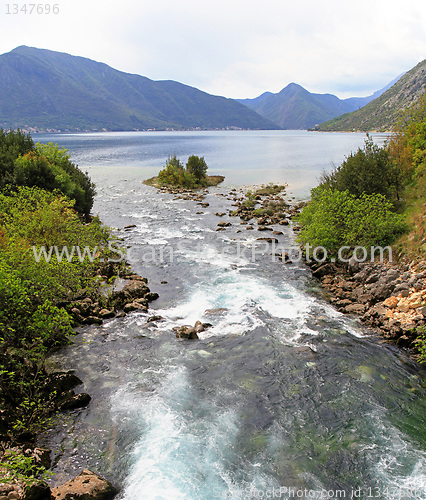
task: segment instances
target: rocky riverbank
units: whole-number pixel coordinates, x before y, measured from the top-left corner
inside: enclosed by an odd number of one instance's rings
[[[0,452],[0,500],[70,500],[74,499],[95,500],[109,500],[117,493],[117,489],[106,480],[98,476],[93,472],[85,470],[76,478],[61,486],[51,489],[46,482],[40,479],[50,468],[50,450],[40,449],[35,444],[38,437],[32,432],[25,431],[18,433],[12,430],[13,415],[2,411],[0,418],[1,447]],[[122,317],[133,311],[148,311],[149,303],[158,298],[158,294],[151,291],[147,284],[147,279],[135,274],[126,274],[105,290],[93,297],[87,297],[63,305],[72,316],[76,325],[100,325],[104,320],[116,317]],[[89,405],[91,398],[89,394],[79,391],[84,382],[71,372],[54,372],[46,375],[42,398],[45,402],[45,419],[54,413],[73,410]]]
[[[356,315],[360,321],[380,335],[387,341],[395,343],[399,346],[410,350],[412,357],[417,358],[416,343],[420,333],[426,326],[426,262],[392,262],[388,260],[381,262],[358,262],[353,258],[347,263],[304,261],[312,268],[313,276],[319,280],[324,291],[324,295],[341,313]],[[294,219],[305,206],[306,202],[292,203],[285,195],[285,186],[263,186],[248,192],[232,190],[225,196],[234,202],[235,209],[229,213],[239,217],[246,230],[268,231],[277,236],[283,233],[276,227],[290,225],[295,233],[300,229]],[[291,263],[291,254],[277,255],[283,263]],[[217,231],[225,230],[230,224],[227,222],[218,224]],[[279,243],[277,239],[266,237],[257,238],[257,240]],[[221,216],[226,214],[215,214]]]
[[[388,341],[394,342],[401,347],[408,348],[415,352],[416,348],[416,341],[421,330],[426,324],[426,263],[357,262],[352,258],[349,263],[342,265],[331,263],[322,264],[310,263],[313,272],[313,276],[319,279],[330,301],[340,311],[347,314],[356,314],[365,325],[372,327]]]

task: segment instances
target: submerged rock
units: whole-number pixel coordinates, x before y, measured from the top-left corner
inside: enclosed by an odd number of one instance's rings
[[[215,308],[213,309],[208,309],[204,311],[204,315],[211,315],[222,314],[228,311],[228,309],[226,308]]]
[[[75,394],[74,391],[70,390],[58,401],[57,406],[58,410],[64,410],[80,408],[88,405],[91,400],[91,395],[84,393]]]

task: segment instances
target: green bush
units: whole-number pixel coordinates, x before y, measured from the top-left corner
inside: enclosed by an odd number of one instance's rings
[[[312,199],[304,208],[298,219],[302,227],[298,240],[303,244],[308,244],[314,247],[323,246],[329,253],[335,254],[341,246],[357,247],[384,246],[392,243],[396,237],[406,229],[406,225],[402,216],[392,212],[392,205],[383,194],[364,194],[358,198],[348,191],[340,191],[321,186],[312,190]]]
[[[8,195],[0,193],[0,410],[12,416],[14,431],[30,430],[42,423],[50,406],[44,387],[46,382],[45,361],[50,349],[67,343],[73,333],[71,319],[63,306],[82,296],[97,296],[100,283],[100,258],[117,257],[107,248],[111,236],[96,217],[89,223],[83,223],[73,208],[73,201],[59,193],[54,193],[35,187],[18,187]],[[77,253],[72,254],[72,248],[78,246],[91,252],[91,258],[80,259]],[[70,258],[60,254],[63,247],[68,248]],[[58,247],[59,253],[51,252],[49,260],[49,247]]]
[[[2,129],[0,129],[0,189],[9,184],[13,183],[14,179],[14,162],[19,156],[24,155],[34,150],[34,143],[30,135],[27,135],[18,129],[16,132],[12,130],[6,132]]]
[[[72,207],[73,203],[65,197],[36,188],[21,187],[9,196],[0,195],[0,249],[2,253],[2,260],[18,272],[20,277],[27,282],[32,291],[42,300],[49,300],[56,302],[70,300],[82,294],[93,294],[98,285],[97,271],[99,267],[99,257],[106,259],[111,255],[107,245],[111,238],[107,229],[101,225],[99,219],[93,218],[89,224],[83,224]],[[52,246],[57,246],[60,252],[64,246],[69,249],[69,254],[78,245],[82,252],[86,246],[93,257],[98,253],[97,259],[85,258],[81,263],[76,251],[70,260],[64,253],[62,259],[53,252],[49,261],[44,260],[42,246],[48,254]],[[41,257],[37,263],[36,254]]]
[[[385,196],[390,200],[399,200],[401,190],[403,186],[403,181],[400,168],[394,163],[387,149],[377,146],[367,134],[364,149],[359,148],[356,153],[351,153],[341,165],[336,168],[329,174],[325,173],[322,174],[321,185],[333,189],[341,191],[346,191],[358,197],[364,194],[381,194]]]
[[[414,341],[416,349],[419,355],[419,362],[422,363],[426,363],[426,336],[425,327],[423,327],[417,330],[418,338]]]
[[[77,166],[72,163],[66,149],[62,149],[52,143],[46,144],[39,143],[35,146],[30,136],[23,134],[20,130],[5,132],[0,128],[0,187],[4,193],[13,191],[18,186],[38,187],[51,191],[59,190],[63,194],[74,200],[74,209],[88,220],[90,216],[90,211],[93,205],[95,188],[87,173],[83,173]]]
[[[207,185],[206,177],[205,173],[207,169],[207,166],[203,157],[200,158],[194,155],[190,156],[187,163],[186,168],[184,166],[178,158],[174,155],[169,157],[164,168],[158,173],[158,180],[160,185],[168,186],[181,187],[191,189],[202,187]]]
[[[191,155],[188,159],[186,166],[186,171],[194,176],[198,182],[202,181],[206,176],[206,173],[208,168],[206,163],[204,157],[199,157],[195,155]]]
[[[34,402],[41,397],[44,381],[44,361],[49,348],[57,344],[63,345],[73,333],[71,326],[71,319],[65,311],[53,305],[47,300],[38,305],[31,293],[31,288],[28,283],[20,278],[18,273],[2,260],[0,260],[0,386],[2,397],[2,410],[12,407],[14,411],[16,424],[19,428],[23,428],[35,419],[35,414],[42,411],[41,407]]]
[[[80,170],[75,164],[70,161],[70,156],[65,148],[59,148],[59,146],[51,142],[48,144],[37,143],[36,148],[39,154],[43,156],[53,165],[61,169],[65,174],[64,179],[69,178],[68,185],[64,186],[65,190],[59,189],[66,195],[75,200],[75,204],[74,208],[80,213],[88,217],[92,208],[96,192],[94,183],[91,180],[87,172]]]

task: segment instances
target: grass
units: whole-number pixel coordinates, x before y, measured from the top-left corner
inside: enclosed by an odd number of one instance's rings
[[[426,171],[419,176],[406,188],[404,195],[404,200],[406,208],[404,212],[409,228],[408,232],[399,238],[395,246],[399,254],[412,259],[420,260],[426,258]]]
[[[268,196],[275,195],[285,190],[287,186],[288,185],[279,185],[270,183],[270,184],[261,187],[254,192],[254,196]]]

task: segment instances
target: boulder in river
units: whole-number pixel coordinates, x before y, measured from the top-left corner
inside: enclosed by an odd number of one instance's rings
[[[194,340],[199,339],[199,338],[194,327],[192,327],[189,325],[183,325],[185,326],[177,327],[174,329],[176,332],[176,337],[179,338],[183,339]]]
[[[70,390],[58,401],[57,406],[58,409],[63,411],[64,410],[80,408],[88,405],[92,397],[88,394],[84,393],[75,394],[74,391]]]
[[[118,492],[116,488],[107,480],[87,469],[84,469],[77,477],[60,486],[56,487],[52,489],[53,498],[56,500],[111,500]]]

